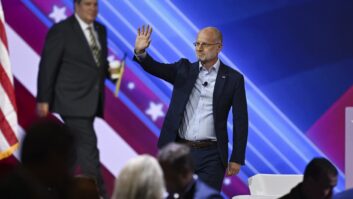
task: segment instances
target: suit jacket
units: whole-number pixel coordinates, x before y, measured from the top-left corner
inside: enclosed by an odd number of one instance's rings
[[[187,199],[223,199],[223,198],[219,193],[219,192],[210,187],[200,180],[196,180],[192,187],[180,198]]]
[[[293,188],[291,190],[288,194],[285,195],[280,197],[279,199],[307,199],[304,195],[301,190],[302,183],[300,183]]]
[[[108,73],[107,48],[107,37],[105,27],[98,22],[94,22],[94,27],[98,35],[101,48],[101,66],[97,66],[86,38],[75,16],[74,15],[53,26],[49,31],[47,35],[39,67],[37,102],[48,102],[51,111],[56,112],[65,116],[91,117],[96,115],[103,116],[104,86],[104,80]]]
[[[221,62],[217,76],[213,96],[213,109],[214,123],[218,147],[223,164],[227,166],[228,158],[228,144],[227,121],[229,111],[233,106],[233,151],[230,157],[230,161],[244,164],[245,158],[245,150],[247,141],[248,129],[248,121],[247,106],[244,85],[244,78],[240,73]],[[178,132],[190,94],[194,86],[199,73],[199,62],[191,63],[186,59],[182,59],[175,63],[169,64],[164,64],[157,62],[148,55],[140,61],[134,56],[134,60],[140,63],[144,70],[174,85],[170,105],[164,121],[158,143],[159,148],[167,144],[176,140]]]

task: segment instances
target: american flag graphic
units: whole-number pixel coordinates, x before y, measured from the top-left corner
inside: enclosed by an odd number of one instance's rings
[[[5,22],[2,4],[0,3],[0,160],[5,158],[9,156],[18,148],[19,142],[19,136],[17,132],[17,109],[15,95],[13,79],[8,48],[8,44],[6,32],[5,27]]]

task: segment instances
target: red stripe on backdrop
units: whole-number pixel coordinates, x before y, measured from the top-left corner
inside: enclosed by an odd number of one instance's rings
[[[27,128],[28,127],[34,122],[38,119],[38,118],[35,113],[36,101],[34,97],[32,95],[16,78],[14,82],[15,86],[16,96],[18,107],[18,117],[19,123],[23,128]],[[101,165],[101,169],[106,185],[108,193],[109,194],[111,194],[115,177],[104,166],[105,165]],[[58,120],[52,115],[48,116],[54,120]]]
[[[11,103],[11,104],[15,110],[16,111],[17,111],[17,107],[15,102],[16,102],[14,90],[13,86],[10,79],[7,75],[4,68],[3,67],[1,63],[0,64],[0,83],[2,86]]]
[[[18,143],[18,140],[15,134],[15,133],[8,122],[2,110],[0,110],[0,127],[1,131],[7,142],[10,146],[12,146]]]
[[[5,46],[7,50],[8,48],[7,38],[6,35],[4,22],[0,20],[0,39]]]
[[[21,127],[25,129],[29,127],[32,123],[39,119],[36,114],[35,109],[36,103],[35,99],[27,89],[15,78],[14,77],[14,82],[16,98],[16,102],[18,106],[18,112],[17,110],[18,116],[18,121]],[[51,115],[51,119],[54,119],[53,115],[52,117]]]
[[[120,133],[119,134],[136,152],[140,154],[144,153],[148,153],[152,155],[156,155],[158,150],[157,149],[157,138],[139,118],[133,114],[130,110],[120,99],[115,97],[113,93],[106,87],[105,91],[105,95],[106,99],[105,101],[104,118],[115,131]]]

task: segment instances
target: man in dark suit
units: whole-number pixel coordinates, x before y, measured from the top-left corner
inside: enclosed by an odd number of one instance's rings
[[[161,149],[158,154],[158,160],[162,168],[168,193],[168,199],[178,198],[181,199],[222,199],[223,197],[214,189],[210,187],[200,180],[197,175],[193,175],[193,171],[194,165],[193,161],[189,147],[183,144],[174,143],[170,143]]]
[[[324,158],[313,158],[305,168],[303,181],[291,189],[290,193],[289,193],[279,198],[282,199],[331,199],[333,195],[333,189],[337,184],[338,176],[337,178],[338,172],[336,168],[328,159]]]
[[[73,176],[69,169],[73,166],[75,158],[75,139],[71,131],[65,125],[49,120],[42,120],[35,123],[26,129],[26,133],[23,141],[21,144],[21,165],[0,179],[0,188],[1,198],[22,199],[63,199],[68,198],[70,191],[70,186]]]
[[[134,59],[148,72],[174,85],[169,109],[165,118],[158,143],[158,147],[162,147],[171,142],[178,142],[188,144],[191,148],[191,152],[196,164],[195,173],[206,183],[217,190],[221,189],[223,179],[225,172],[229,175],[237,174],[245,161],[245,150],[247,141],[248,127],[248,121],[247,106],[244,85],[244,77],[237,71],[224,64],[217,58],[222,48],[222,35],[220,31],[213,27],[208,27],[203,29],[198,33],[196,42],[194,43],[198,62],[191,63],[186,59],[181,59],[177,62],[170,64],[163,64],[156,61],[144,51],[149,45],[151,40],[152,28],[143,26],[138,32],[135,44],[135,55]],[[231,107],[233,111],[233,150],[228,163],[228,145],[227,122],[228,114]]]
[[[102,196],[106,197],[103,180],[100,172],[99,159],[99,152],[97,146],[97,138],[93,127],[93,123],[95,116],[103,117],[104,85],[104,79],[108,73],[107,50],[107,38],[105,26],[95,21],[98,11],[97,0],[74,0],[75,10],[75,14],[63,21],[53,26],[48,32],[43,50],[39,67],[38,83],[37,106],[37,111],[40,117],[44,117],[51,111],[59,113],[66,125],[73,129],[75,133],[77,142],[77,163],[80,167],[81,172],[86,175],[95,177],[98,183]]]

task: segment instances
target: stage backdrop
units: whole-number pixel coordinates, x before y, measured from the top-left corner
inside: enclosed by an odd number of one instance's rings
[[[157,154],[156,144],[171,95],[172,86],[147,74],[132,60],[134,41],[137,27],[149,23],[154,29],[151,45],[148,52],[160,62],[173,62],[185,57],[196,62],[193,43],[199,30],[206,26],[216,26],[224,33],[224,48],[219,57],[224,63],[242,72],[245,76],[249,114],[249,140],[246,153],[246,165],[236,177],[226,177],[224,181],[223,193],[228,196],[247,193],[247,178],[258,173],[280,173],[287,174],[302,173],[307,163],[315,156],[325,156],[334,162],[339,170],[339,181],[336,191],[344,190],[344,111],[346,106],[353,106],[353,2],[348,0],[324,0],[268,1],[196,0],[192,1],[174,0],[99,0],[99,19],[108,29],[109,61],[121,60],[127,52],[126,66],[118,99],[114,96],[115,86],[111,81],[106,81],[106,100],[104,120],[97,119],[95,123],[99,140],[102,168],[110,193],[112,188],[114,177],[129,158],[145,153]],[[38,64],[46,33],[51,26],[73,13],[73,0],[2,0],[5,14],[19,112],[19,122],[22,128],[28,126],[34,119],[34,113]],[[232,137],[232,117],[228,123],[229,137]]]

